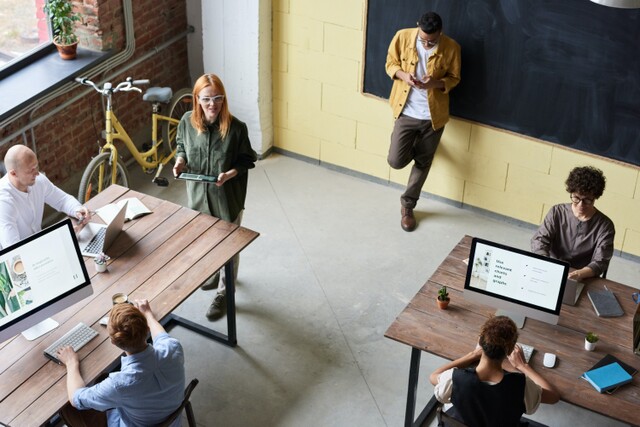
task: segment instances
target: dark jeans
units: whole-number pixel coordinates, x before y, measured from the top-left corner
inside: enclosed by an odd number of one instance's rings
[[[408,165],[413,159],[414,162],[410,174],[406,190],[401,197],[401,206],[414,209],[429,172],[430,168],[444,129],[433,130],[431,120],[422,120],[402,115],[395,122],[388,155],[388,164],[395,169],[401,169]]]

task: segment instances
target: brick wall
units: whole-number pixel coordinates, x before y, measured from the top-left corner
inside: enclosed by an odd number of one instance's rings
[[[56,185],[63,186],[72,178],[76,179],[99,148],[97,143],[104,125],[100,96],[96,92],[89,95],[34,128],[35,145],[41,168]],[[186,0],[132,0],[136,46],[132,61],[153,50],[158,45],[170,39],[187,28],[186,9]],[[74,2],[76,9],[82,13],[83,21],[78,27],[82,46],[89,48],[122,50],[125,45],[124,20],[121,0],[85,0]],[[114,79],[116,83],[129,76],[139,79],[150,78],[152,86],[170,86],[174,91],[190,85],[189,79],[186,38],[177,42]],[[119,119],[132,137],[150,124],[150,104],[142,102],[141,93],[118,93],[115,97],[115,110]],[[37,110],[32,118],[36,119],[86,88],[78,84],[78,89],[55,99]],[[0,130],[0,136],[7,135],[26,124],[30,118],[22,117],[4,129]],[[0,147],[0,158],[4,157],[5,152],[12,144],[25,142],[23,138],[18,138],[10,143]],[[30,134],[27,133],[29,146],[31,146]]]

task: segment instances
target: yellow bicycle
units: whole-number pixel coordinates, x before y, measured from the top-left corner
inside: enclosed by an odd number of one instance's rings
[[[101,87],[86,78],[75,78],[78,83],[91,87],[106,99],[104,137],[106,141],[98,155],[91,160],[84,172],[79,186],[78,199],[82,204],[112,184],[117,184],[129,187],[129,175],[118,154],[114,141],[120,140],[131,153],[133,157],[146,173],[156,172],[152,181],[161,186],[168,186],[168,180],[160,175],[164,166],[174,158],[176,150],[176,138],[177,126],[183,114],[193,108],[192,92],[190,88],[181,89],[174,95],[171,88],[153,87],[147,89],[143,96],[143,101],[152,103],[152,115],[151,144],[140,151],[117,118],[113,109],[113,95],[118,92],[136,91],[142,94],[142,89],[136,86],[149,85],[149,79],[135,80],[130,77],[115,86],[106,81]],[[168,115],[160,115],[161,104],[169,104]],[[162,139],[158,138],[158,125],[162,124]]]

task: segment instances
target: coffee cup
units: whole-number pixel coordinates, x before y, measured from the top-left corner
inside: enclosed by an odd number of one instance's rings
[[[13,265],[13,271],[18,275],[20,275],[24,273],[24,266],[23,261],[19,259]]]
[[[117,293],[112,296],[112,301],[113,305],[119,304],[122,303],[128,303],[128,295],[123,293]]]

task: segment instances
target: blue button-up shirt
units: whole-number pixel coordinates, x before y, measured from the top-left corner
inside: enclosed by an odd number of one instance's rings
[[[108,378],[94,386],[81,388],[74,393],[73,404],[77,409],[93,409],[107,412],[108,427],[142,427],[160,423],[179,407],[184,397],[185,379],[183,350],[180,343],[166,333],[161,333],[155,339],[153,345],[149,345],[144,351],[128,356],[121,356],[121,370],[110,374]],[[172,426],[181,426],[180,416]]]

